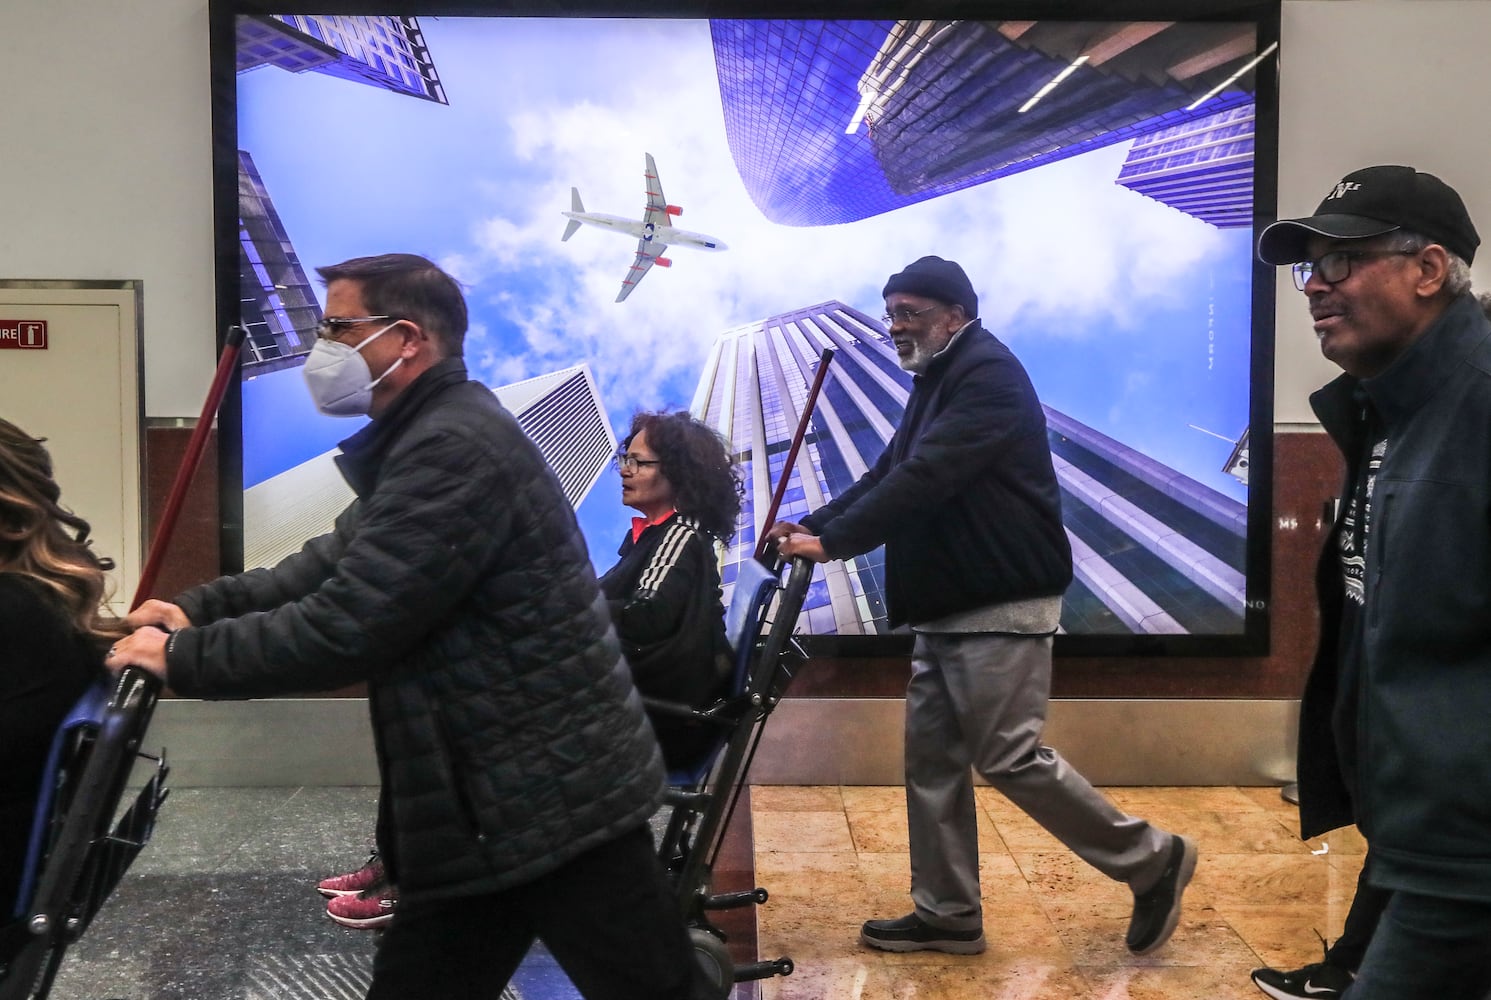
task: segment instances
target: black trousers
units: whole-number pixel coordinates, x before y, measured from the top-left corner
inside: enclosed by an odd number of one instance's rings
[[[1328,963],[1355,973],[1359,969],[1369,944],[1392,894],[1390,890],[1379,888],[1370,884],[1371,855],[1370,846],[1360,872],[1355,894],[1347,914],[1341,936],[1327,949],[1325,959]]]
[[[531,882],[499,893],[416,905],[398,904],[395,918],[378,945],[367,1000],[497,1000],[536,937],[545,945],[586,1000],[692,1000],[701,994],[700,976],[673,890],[656,857],[650,830],[644,825],[574,859]]]

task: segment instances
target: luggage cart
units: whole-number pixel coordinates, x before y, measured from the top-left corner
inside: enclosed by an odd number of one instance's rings
[[[774,571],[751,559],[741,564],[727,615],[727,633],[737,658],[731,694],[703,710],[647,698],[649,712],[694,720],[719,729],[717,748],[694,770],[670,772],[670,790],[664,802],[673,808],[659,847],[660,858],[673,878],[698,961],[721,999],[729,997],[735,983],[792,974],[793,962],[786,957],[736,966],[730,957],[723,932],[710,921],[709,912],[765,904],[769,894],[762,888],[716,894],[711,892],[711,875],[727,828],[746,783],[747,774],[767,720],[806,657],[793,634],[816,564],[800,557],[786,564],[786,583],[782,583],[782,565]]]

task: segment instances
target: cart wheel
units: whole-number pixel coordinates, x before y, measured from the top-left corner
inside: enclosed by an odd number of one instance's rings
[[[733,962],[724,943],[708,931],[701,928],[691,928],[689,933],[696,961],[710,990],[709,996],[718,1000],[728,1000],[734,986]]]

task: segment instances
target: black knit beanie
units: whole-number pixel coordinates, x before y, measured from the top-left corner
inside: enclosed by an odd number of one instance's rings
[[[897,292],[919,295],[945,303],[960,305],[969,319],[977,317],[978,299],[966,274],[956,262],[948,261],[936,256],[924,256],[889,278],[881,294],[883,298]]]

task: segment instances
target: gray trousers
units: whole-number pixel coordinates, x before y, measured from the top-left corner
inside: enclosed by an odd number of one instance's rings
[[[981,927],[977,831],[971,767],[1078,856],[1111,878],[1145,890],[1159,878],[1168,858],[1170,835],[1115,808],[1054,750],[1041,744],[1050,689],[1051,638],[982,634],[916,634],[905,719],[905,772],[913,900],[917,915],[928,924],[952,931]]]

